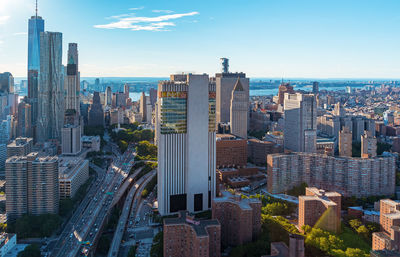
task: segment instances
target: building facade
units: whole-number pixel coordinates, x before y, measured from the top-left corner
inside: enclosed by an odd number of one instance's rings
[[[215,84],[209,82],[208,75],[195,75],[190,74],[177,76],[180,80],[163,81],[159,83],[158,88],[159,95],[157,107],[156,131],[158,146],[158,200],[160,214],[165,215],[182,210],[193,212],[203,211],[211,208],[211,200],[215,195],[216,140],[215,109]]]
[[[298,94],[285,94],[284,105],[285,122],[284,133],[284,148],[296,152],[307,152],[312,153],[316,152],[316,141],[317,119],[317,109],[315,96],[297,93]]]
[[[344,127],[339,133],[339,156],[344,157],[351,157],[352,155],[352,133],[349,129],[348,127]]]
[[[221,242],[224,247],[231,246],[235,246],[250,242],[257,238],[261,231],[261,207],[262,205],[260,200],[252,198],[248,199],[241,199],[240,195],[233,195],[229,192],[223,190],[222,197],[214,198],[212,204],[212,218],[218,220],[221,225]]]
[[[395,191],[395,181],[396,157],[390,154],[385,156],[367,159],[344,157],[334,157],[321,154],[301,153],[294,153],[292,154],[276,154],[268,155],[267,160],[268,184],[268,191],[273,194],[285,192],[295,186],[299,186],[302,182],[306,182],[310,186],[317,187],[326,190],[338,192],[344,196],[349,196],[364,197],[376,195],[392,195]]]
[[[79,157],[59,157],[59,185],[60,199],[73,198],[80,187],[82,185],[86,182],[89,177],[89,161],[83,159]]]
[[[243,167],[247,165],[247,140],[228,134],[217,134],[216,143],[216,167],[229,167],[238,166]]]
[[[221,227],[218,221],[214,219],[212,220],[205,220],[197,221],[195,220],[184,212],[180,212],[178,218],[172,218],[164,219],[163,230],[164,235],[163,238],[163,256],[168,257],[184,257],[188,256],[195,257],[217,257],[221,256]]]
[[[34,134],[36,141],[36,127],[38,116],[38,106],[39,86],[38,88],[39,79],[41,48],[40,37],[40,33],[44,32],[44,28],[45,24],[43,19],[37,15],[30,17],[28,25],[28,72],[27,76],[28,84],[28,102],[31,106],[32,131]]]
[[[241,83],[240,78],[238,78],[235,86],[232,92],[232,96],[230,104],[230,125],[231,129],[230,130],[233,135],[240,137],[247,140],[247,131],[249,104],[249,98],[243,87]]]
[[[45,32],[40,34],[40,74],[38,88],[38,120],[37,141],[42,143],[50,139],[54,139],[61,140],[61,130],[63,126],[64,114],[64,78],[62,64],[62,34],[57,32]]]
[[[301,230],[304,225],[308,225],[312,227],[320,228],[334,233],[339,233],[341,224],[340,222],[341,218],[341,195],[336,192],[326,192],[323,190],[318,189],[314,187],[306,187],[306,196],[299,196],[299,204],[298,211],[299,215],[298,226]]]
[[[80,75],[78,67],[78,47],[76,43],[69,43],[68,54],[67,60],[68,60],[64,86],[65,84],[65,110],[75,110],[78,115],[80,115]]]
[[[100,101],[100,97],[99,92],[94,92],[93,94],[93,98],[92,103],[88,112],[88,125],[91,126],[104,126],[104,112]]]

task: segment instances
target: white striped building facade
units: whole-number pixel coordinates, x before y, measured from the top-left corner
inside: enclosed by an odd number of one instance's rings
[[[190,75],[171,76],[171,80],[160,82],[158,89],[157,115],[156,128],[158,151],[158,206],[160,214],[166,215],[183,210],[194,212],[204,211],[211,208],[211,200],[215,195],[216,136],[215,125],[215,84],[210,82],[208,75]]]

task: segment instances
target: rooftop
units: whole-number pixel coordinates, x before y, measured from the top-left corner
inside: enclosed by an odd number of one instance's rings
[[[217,197],[212,200],[215,202],[229,202],[235,204],[237,204],[241,209],[246,210],[251,210],[252,208],[250,205],[250,203],[261,203],[260,200],[259,200],[255,198],[246,198],[242,199],[240,195],[234,195],[227,191],[223,191],[221,192],[222,196],[221,197]]]
[[[207,236],[208,234],[207,230],[206,229],[207,226],[216,226],[221,224],[216,219],[210,220],[201,220],[197,221],[195,220],[184,211],[179,212],[179,217],[175,218],[170,218],[164,219],[164,225],[188,225],[192,227],[196,233],[197,236]]]

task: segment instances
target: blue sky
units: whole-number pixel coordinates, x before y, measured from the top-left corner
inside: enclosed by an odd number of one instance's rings
[[[167,76],[171,73],[178,72],[214,73],[219,71],[219,57],[230,57],[231,71],[244,71],[251,77],[272,77],[337,78],[400,78],[400,1],[396,0],[200,0],[194,1],[182,0],[39,0],[39,13],[45,20],[45,30],[50,31],[58,31],[63,33],[64,49],[65,58],[68,42],[77,42],[79,47],[81,76]],[[34,0],[0,0],[0,72],[9,71],[16,76],[26,76],[27,44],[27,20],[34,12]]]

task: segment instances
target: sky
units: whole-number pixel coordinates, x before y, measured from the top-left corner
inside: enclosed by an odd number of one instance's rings
[[[250,77],[293,78],[400,78],[400,0],[195,0],[39,0],[39,14],[45,21],[45,31],[63,32],[63,55],[65,64],[68,42],[78,43],[81,77],[152,77],[167,77],[170,73],[185,72],[213,74],[220,71],[220,57],[230,58],[230,71],[243,71]],[[9,71],[16,77],[25,77],[27,68],[27,38],[28,20],[35,12],[35,0],[0,0],[0,72]]]

